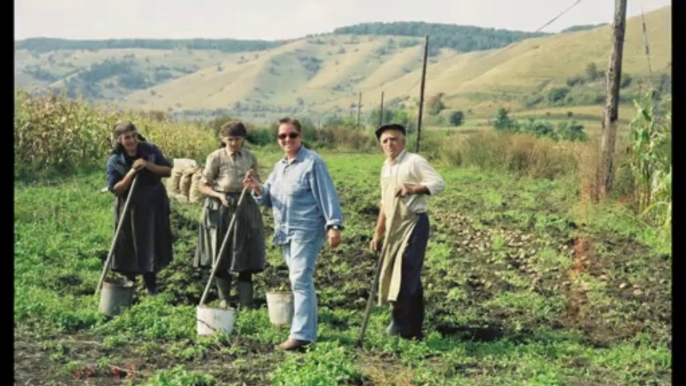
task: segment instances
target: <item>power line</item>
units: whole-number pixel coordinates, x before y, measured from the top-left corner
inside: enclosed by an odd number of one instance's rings
[[[534,33],[540,32],[544,28],[549,25],[580,3],[583,0],[575,0],[577,1],[570,6],[561,13],[557,15],[549,21],[535,31]],[[470,66],[462,70],[464,72],[476,67],[487,59],[492,58],[492,56],[486,56]],[[524,40],[520,40],[510,45],[505,47],[496,54],[501,54],[506,51],[520,44]],[[470,80],[475,78],[471,78]]]
[[[535,33],[539,32],[544,28],[556,20],[570,10],[581,2],[581,0],[577,0],[576,2],[566,9],[563,12],[556,16],[548,22],[534,32]]]
[[[533,33],[539,32],[546,27],[551,24],[556,20],[573,8],[579,4],[583,0],[576,0],[573,4],[559,14],[557,15],[535,31]],[[461,71],[464,72],[470,70],[480,64],[487,59],[492,58],[493,57],[486,56],[470,66]],[[496,54],[501,54],[506,51],[514,47],[523,41],[521,40],[517,41],[510,45],[505,47]],[[415,84],[410,88],[414,88],[418,84],[421,78],[415,82]],[[468,81],[475,78],[470,79],[466,81]]]

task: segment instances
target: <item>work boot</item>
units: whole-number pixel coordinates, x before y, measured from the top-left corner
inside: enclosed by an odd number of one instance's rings
[[[156,274],[154,273],[144,273],[143,275],[144,283],[146,290],[149,295],[154,295],[158,294],[158,292],[156,282]]]
[[[217,286],[220,302],[219,307],[222,308],[228,308],[229,302],[231,282],[231,277],[225,278],[215,277],[215,281]]]
[[[253,283],[251,282],[238,281],[238,288],[239,304],[243,307],[247,309],[254,309],[253,294]]]
[[[289,338],[287,340],[276,346],[276,348],[280,350],[291,351],[300,351],[305,349],[312,342]]]

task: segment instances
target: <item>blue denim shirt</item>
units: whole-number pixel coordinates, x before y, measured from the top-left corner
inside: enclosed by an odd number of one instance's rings
[[[275,244],[287,244],[292,238],[306,240],[316,236],[324,237],[326,231],[329,226],[338,225],[342,230],[342,214],[338,197],[326,164],[318,154],[302,146],[295,158],[289,162],[285,157],[276,162],[273,170],[266,181],[262,186],[263,192],[258,196],[254,191],[252,194],[256,201],[273,209],[274,223],[274,236],[273,240]]]

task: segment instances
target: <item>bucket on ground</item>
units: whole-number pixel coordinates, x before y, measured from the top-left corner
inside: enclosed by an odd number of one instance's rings
[[[266,297],[270,322],[275,325],[281,325],[290,324],[293,317],[294,309],[293,296],[291,292],[267,292]]]
[[[117,281],[105,280],[102,285],[101,296],[99,306],[99,311],[104,314],[113,317],[118,315],[131,305],[134,291],[133,283],[126,281]]]
[[[233,308],[218,308],[203,306],[198,306],[196,315],[197,323],[197,333],[202,336],[211,335],[218,331],[222,331],[228,335],[232,332],[236,317],[236,310]]]

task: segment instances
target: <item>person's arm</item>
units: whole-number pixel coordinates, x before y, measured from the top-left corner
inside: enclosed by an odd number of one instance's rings
[[[377,252],[381,250],[381,246],[383,238],[385,231],[385,226],[386,218],[383,207],[383,204],[381,204],[378,217],[376,226],[373,237],[370,243],[370,250]]]
[[[270,174],[266,182],[262,184],[256,179],[255,174],[256,176],[255,170],[249,170],[246,175],[243,181],[243,186],[246,188],[251,189],[251,194],[257,204],[271,207],[272,203],[270,197],[270,190],[275,178],[276,167]]]
[[[316,201],[325,219],[325,223],[329,244],[333,247],[337,247],[340,243],[340,232],[343,228],[342,219],[342,212],[337,194],[331,177],[325,163],[320,159],[315,159],[313,169],[309,179],[310,186]]]
[[[416,160],[413,162],[412,167],[413,174],[420,178],[420,182],[417,184],[402,184],[398,187],[397,194],[402,197],[412,194],[419,194],[436,195],[442,192],[445,188],[445,183],[443,179],[433,167],[429,164],[427,160],[420,156],[417,156]]]
[[[421,178],[420,186],[423,188],[417,190],[419,194],[428,194],[433,196],[439,194],[445,190],[445,183],[443,179],[440,175],[430,164],[425,158],[418,156],[414,165],[417,173]]]
[[[107,186],[108,190],[117,196],[123,195],[129,188],[132,182],[136,172],[132,167],[126,174],[122,176],[120,172],[117,170],[115,158],[113,155],[108,161],[106,170],[107,176]]]
[[[228,206],[228,201],[225,195],[212,189],[211,185],[214,183],[218,175],[220,167],[218,158],[212,154],[209,154],[206,159],[205,167],[203,170],[201,180],[200,178],[198,189],[200,193],[206,196],[219,199],[223,205]]]
[[[160,149],[153,145],[151,148],[152,153],[155,155],[155,159],[154,163],[148,161],[142,158],[135,161],[133,165],[135,169],[145,168],[161,177],[170,177],[172,168],[171,167],[171,163],[165,158]]]

